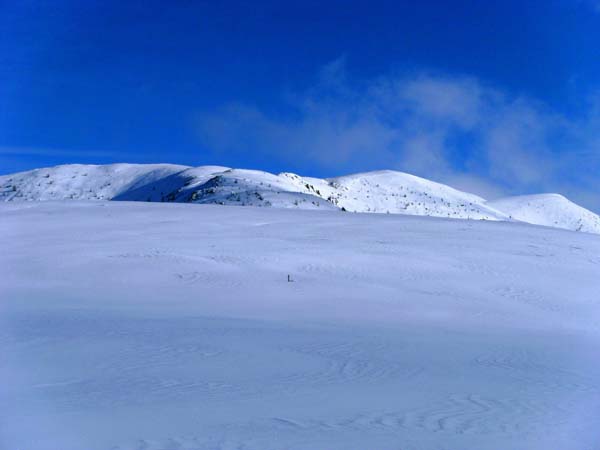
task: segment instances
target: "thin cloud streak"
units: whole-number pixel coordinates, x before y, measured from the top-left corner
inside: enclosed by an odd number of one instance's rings
[[[91,151],[87,150],[83,151],[79,150],[72,150],[52,148],[36,147],[1,146],[0,147],[0,155],[32,156],[68,157],[79,157],[83,156],[88,157],[121,157],[125,154],[122,152],[96,151]]]

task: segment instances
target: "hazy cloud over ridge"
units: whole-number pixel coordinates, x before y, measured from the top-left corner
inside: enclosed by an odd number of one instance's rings
[[[198,120],[198,132],[204,144],[218,152],[256,152],[283,162],[300,161],[313,164],[333,175],[359,167],[369,170],[379,168],[393,168],[437,180],[490,197],[511,194],[538,192],[560,192],[589,208],[600,211],[600,201],[597,197],[597,184],[600,180],[600,97],[591,98],[587,109],[575,118],[566,116],[533,99],[510,95],[471,77],[451,77],[429,73],[386,75],[361,83],[351,82],[345,67],[345,59],[339,58],[322,69],[314,85],[303,92],[286,94],[287,108],[283,113],[268,113],[248,104],[228,104],[216,111],[204,113]]]

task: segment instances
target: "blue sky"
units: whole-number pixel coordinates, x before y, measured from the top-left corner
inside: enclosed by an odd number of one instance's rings
[[[0,3],[0,174],[63,163],[169,162],[193,165],[214,164],[325,176],[383,168],[403,170],[492,197],[510,194],[557,191],[598,212],[600,202],[600,0],[406,1],[203,2],[197,1],[25,1]]]

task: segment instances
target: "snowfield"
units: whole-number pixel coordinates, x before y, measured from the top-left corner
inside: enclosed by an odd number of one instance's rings
[[[102,166],[73,164],[32,170],[0,177],[0,201],[10,202],[56,200],[108,200],[210,204],[320,210],[341,210],[351,212],[386,213],[476,220],[517,221],[566,229],[600,234],[600,216],[577,205],[557,194],[543,194],[535,196],[510,197],[495,201],[488,201],[476,195],[458,190],[446,185],[398,171],[386,170],[362,173],[327,179],[311,178],[285,172],[277,175],[257,170],[235,169],[219,166],[190,167],[167,164],[115,164]]]
[[[165,203],[50,201],[0,203],[0,448],[8,450],[321,450],[414,450],[591,450],[600,449],[600,236],[500,221],[466,221],[402,215],[389,215]]]

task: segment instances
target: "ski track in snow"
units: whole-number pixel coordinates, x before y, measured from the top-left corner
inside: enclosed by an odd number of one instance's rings
[[[598,236],[505,223],[472,223],[437,219],[200,206],[111,203],[98,205],[65,202],[0,208],[3,280],[0,284],[0,418],[0,449],[55,450],[278,450],[282,449],[523,450],[599,450],[600,368],[597,361],[600,325],[599,241]],[[172,220],[163,220],[167,209]]]

